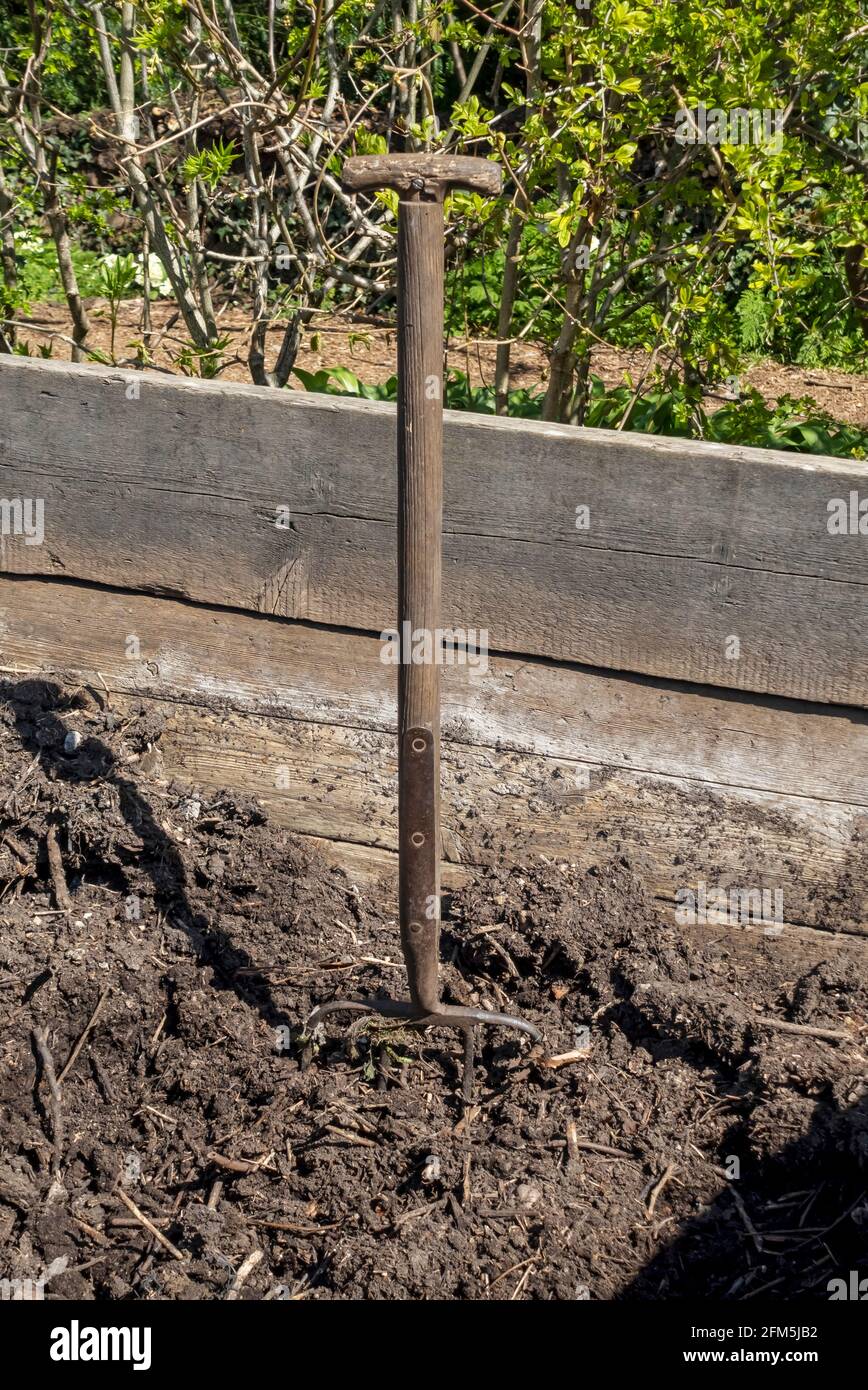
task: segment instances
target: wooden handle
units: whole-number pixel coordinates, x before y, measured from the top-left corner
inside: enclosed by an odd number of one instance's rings
[[[381,188],[390,188],[409,198],[441,201],[450,188],[459,187],[490,196],[496,196],[502,188],[502,173],[498,163],[480,158],[410,153],[387,155],[350,157],[344,163],[342,181],[346,191],[371,192]]]
[[[402,945],[408,969],[411,997],[421,1009],[434,1011],[438,1004],[440,817],[439,791],[440,621],[442,511],[443,209],[441,201],[403,203],[398,228],[398,619],[403,658],[399,670],[399,906]],[[424,760],[407,756],[404,736],[412,729],[430,732],[433,762],[423,773],[433,804],[426,808],[418,784]],[[427,904],[427,914],[420,920],[420,905]],[[411,640],[418,633],[424,649]]]

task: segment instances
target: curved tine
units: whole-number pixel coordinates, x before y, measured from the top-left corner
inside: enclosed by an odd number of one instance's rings
[[[435,1026],[462,1028],[475,1024],[513,1028],[527,1034],[536,1042],[543,1042],[541,1031],[528,1021],[505,1014],[461,1006],[441,1005],[436,1013],[421,1014],[410,1001],[398,1001],[386,999],[364,1000],[331,1000],[317,1007],[309,1016],[306,1023],[306,1029],[314,1028],[321,1019],[331,1012],[343,1011],[372,1012],[388,1017],[402,1018],[416,1026],[424,1027]]]
[[[408,1001],[401,1001],[373,999],[369,1000],[332,1000],[318,1006],[311,1012],[304,1027],[308,1030],[316,1026],[323,1017],[332,1012],[351,1011],[377,1013],[388,1017],[405,1018],[412,1018],[416,1013],[415,1007]]]
[[[536,1042],[543,1042],[542,1033],[532,1024],[525,1020],[508,1015],[469,1007],[442,1005],[440,1011],[418,1021],[430,1026],[439,1025],[463,1028],[470,1024],[483,1024],[513,1028],[526,1033]]]

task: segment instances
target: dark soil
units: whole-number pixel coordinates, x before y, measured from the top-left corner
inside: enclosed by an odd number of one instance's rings
[[[520,1012],[544,1029],[545,1051],[500,1031],[482,1040],[474,1104],[461,1105],[458,1039],[366,1024],[349,1039],[339,1018],[311,1046],[300,1038],[310,1005],[338,994],[404,991],[391,884],[365,892],[232,795],[204,796],[157,779],[161,716],[155,704],[122,721],[105,693],[13,678],[0,692],[0,1125],[0,1276],[23,1279],[49,1275],[46,1297],[112,1299],[526,1299],[828,1296],[827,1281],[868,1265],[868,1106],[865,1079],[866,982],[836,956],[794,979],[775,941],[735,954],[726,933],[687,936],[667,923],[622,859],[582,872],[564,863],[505,864],[453,897],[442,938],[446,998]],[[765,1026],[760,1017],[844,1033],[845,1042]],[[555,1067],[546,1059],[578,1048],[579,1058]],[[130,1205],[164,1236],[159,1244]]]

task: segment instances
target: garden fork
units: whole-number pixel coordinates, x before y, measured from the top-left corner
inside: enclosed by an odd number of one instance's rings
[[[400,651],[398,702],[399,772],[399,912],[402,949],[408,975],[410,1000],[334,1000],[315,1008],[308,1021],[309,1030],[330,1012],[344,1010],[378,1013],[420,1027],[447,1027],[463,1031],[465,1040],[464,1097],[472,1095],[475,1024],[514,1028],[542,1041],[536,1026],[510,1015],[441,1003],[439,979],[440,883],[439,727],[440,723],[439,648],[443,471],[442,462],[444,196],[453,186],[495,196],[501,189],[501,168],[490,160],[417,154],[348,158],[344,166],[344,187],[358,193],[390,188],[399,193],[398,242],[398,624]],[[432,659],[416,664],[407,648],[421,630]]]

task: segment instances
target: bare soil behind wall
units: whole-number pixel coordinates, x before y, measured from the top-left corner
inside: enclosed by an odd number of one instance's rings
[[[397,371],[397,343],[395,327],[385,319],[321,314],[304,331],[295,365],[308,372],[339,366],[348,368],[367,384],[381,384]],[[868,428],[868,376],[830,368],[806,368],[769,361],[753,362],[741,375],[742,386],[757,389],[769,405],[784,395],[813,398],[822,409],[843,421]],[[54,358],[69,359],[71,324],[64,304],[36,304],[19,326],[18,335],[34,355],[50,346]],[[219,380],[251,383],[246,359],[252,315],[248,307],[225,303],[219,313],[220,330],[228,339],[225,365]],[[172,301],[156,301],[152,306],[153,339],[151,345],[152,358],[160,369],[178,371],[177,360],[185,342],[185,331]],[[466,373],[474,387],[494,385],[496,345],[485,340],[451,340],[447,345],[447,367]],[[602,345],[593,350],[592,370],[610,389],[624,384],[625,372],[637,383],[649,365],[649,355],[639,350],[620,349]],[[523,340],[512,345],[512,387],[542,390],[548,375],[548,358],[543,346]],[[128,366],[134,365],[141,337],[141,299],[121,303],[114,345],[116,360]],[[112,344],[109,308],[106,301],[87,301],[92,326],[87,345],[109,356]],[[283,339],[282,326],[268,331],[266,352],[268,366],[273,367]],[[730,399],[719,387],[707,392],[706,406],[711,412]],[[289,386],[301,389],[298,379],[291,376]]]
[[[828,1296],[828,1280],[867,1266],[868,1110],[865,1081],[866,980],[841,952],[797,973],[776,938],[735,953],[730,927],[691,942],[665,922],[626,861],[604,858],[589,870],[511,857],[453,896],[442,940],[446,998],[521,1012],[545,1031],[545,1052],[504,1033],[485,1038],[471,1108],[459,1100],[457,1041],[365,1026],[349,1041],[338,1019],[312,1048],[298,1041],[309,1006],[334,995],[404,990],[391,885],[364,891],[230,793],[209,796],[156,778],[162,718],[158,702],[121,719],[104,692],[7,675],[0,696],[0,1277],[49,1277],[46,1297],[112,1299],[526,1299]],[[574,1060],[548,1066],[551,1055],[579,1050]]]

